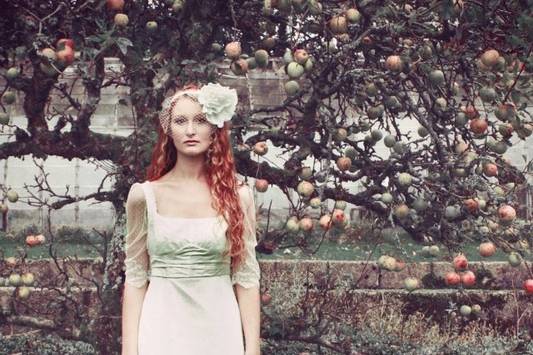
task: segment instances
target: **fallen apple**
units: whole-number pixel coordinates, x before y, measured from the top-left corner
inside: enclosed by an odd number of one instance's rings
[[[450,286],[454,286],[460,284],[461,280],[461,278],[459,274],[455,272],[448,272],[445,276],[445,281],[446,285]]]
[[[468,270],[461,274],[461,282],[463,285],[464,286],[471,286],[475,285],[476,281],[476,279],[475,275],[472,271]]]
[[[458,254],[454,259],[453,261],[454,267],[456,271],[464,270],[467,268],[468,264],[468,262],[466,256],[463,254]]]

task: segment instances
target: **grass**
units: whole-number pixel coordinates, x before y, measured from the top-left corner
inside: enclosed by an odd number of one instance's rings
[[[355,245],[340,245],[331,241],[324,241],[315,254],[301,252],[301,248],[295,247],[277,249],[274,253],[269,255],[263,254],[258,255],[258,259],[289,259],[334,260],[366,260],[373,250],[373,255],[370,259],[374,260],[383,254],[391,255],[405,260],[416,261],[438,261],[449,252],[441,247],[440,257],[425,257],[419,254],[422,246],[412,243],[402,244],[403,252],[397,248],[389,244],[381,244],[375,247],[371,244],[362,242]],[[470,261],[507,261],[507,254],[499,250],[491,258],[484,258],[480,256],[477,249],[478,244],[471,244],[463,246],[462,250]]]
[[[374,248],[374,245],[367,242],[361,241],[356,244],[352,243],[343,245],[326,239],[321,245],[317,252],[313,254],[310,252],[304,253],[300,247],[280,248],[276,249],[273,254],[266,254],[256,253],[259,260],[287,259],[286,260],[300,259],[323,260],[366,260]],[[389,244],[380,244],[374,250],[372,259],[377,259],[380,255],[385,254],[396,256],[405,260],[416,261],[436,261],[441,260],[444,255],[449,254],[441,247],[441,257],[425,257],[420,255],[421,246],[410,242],[402,244],[404,251],[402,252],[395,247]],[[59,242],[54,244],[54,251],[59,257],[76,256],[86,258],[90,258],[99,256],[97,250],[91,245],[72,242]],[[496,254],[489,258],[481,258],[477,250],[477,244],[464,245],[463,251],[470,261],[506,261],[508,256],[499,249]],[[18,241],[6,240],[2,238],[0,241],[0,248],[3,252],[5,257],[14,256],[18,255],[17,249],[25,247]],[[49,245],[40,245],[31,248],[27,247],[25,248],[29,259],[33,259],[50,258]],[[97,248],[102,249],[102,244],[95,244]]]
[[[89,258],[98,257],[99,255],[95,248],[87,244],[82,244],[67,242],[60,243],[55,243],[53,250],[59,257],[74,256],[76,255],[82,258]],[[37,259],[50,258],[49,245],[38,245],[30,248],[26,246],[27,258],[30,259]],[[0,240],[0,248],[3,252],[5,257],[14,256],[18,256],[17,248],[25,247],[20,242],[16,241]],[[102,245],[95,245],[101,249]]]
[[[459,251],[450,251],[443,245],[438,245],[441,251],[437,257],[426,257],[422,251],[423,245],[419,244],[407,232],[396,234],[397,239],[390,242],[384,242],[384,237],[379,237],[366,226],[362,225],[353,229],[349,229],[343,232],[333,228],[321,242],[322,231],[314,231],[310,234],[304,236],[300,233],[296,235],[288,235],[280,246],[271,255],[261,254],[257,258],[268,260],[273,259],[300,259],[323,260],[367,260],[370,255],[370,260],[375,260],[384,254],[390,255],[405,261],[438,261],[447,256],[451,259]],[[478,250],[479,242],[466,241],[460,249],[470,261],[507,261],[507,254],[498,249],[496,253],[488,259],[480,256]],[[306,249],[293,245],[300,245],[302,241],[308,245]],[[320,244],[320,247],[315,251]]]

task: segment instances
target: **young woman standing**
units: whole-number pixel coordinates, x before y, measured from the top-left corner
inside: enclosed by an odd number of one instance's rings
[[[237,179],[227,123],[233,115],[237,102],[236,90],[216,84],[209,84],[199,88],[195,85],[186,86],[165,100],[160,114],[159,139],[154,150],[146,181],[131,185],[126,204],[127,229],[125,254],[126,278],[122,303],[122,355],[160,355],[169,354],[192,355],[260,355],[260,297],[259,292],[260,270],[255,254],[256,238],[256,221],[254,197],[250,187]]]

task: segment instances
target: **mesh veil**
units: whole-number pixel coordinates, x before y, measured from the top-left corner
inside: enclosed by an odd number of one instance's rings
[[[168,97],[164,100],[162,104],[162,108],[159,114],[159,121],[162,128],[164,132],[168,135],[170,130],[170,124],[172,116],[172,112],[175,105],[177,101],[180,97],[185,96],[190,98],[198,102],[198,90],[184,90],[178,92],[173,95]]]

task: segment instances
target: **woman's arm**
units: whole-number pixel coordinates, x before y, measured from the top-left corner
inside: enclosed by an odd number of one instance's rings
[[[138,333],[139,323],[142,307],[148,284],[148,280],[149,258],[146,245],[147,233],[146,203],[143,190],[139,184],[135,183],[130,189],[126,204],[126,227],[127,231],[125,239],[125,269],[126,277],[122,302],[122,355],[137,355],[138,351]]]
[[[235,287],[235,291],[238,301],[245,340],[246,348],[245,355],[260,355],[260,296],[259,287],[255,286],[248,288],[243,287],[238,284]]]
[[[260,270],[258,262],[256,258],[255,247],[257,245],[256,230],[256,210],[252,190],[247,185],[246,188],[240,190],[242,204],[244,211],[244,235],[245,241],[246,259],[239,269],[232,276],[232,282],[237,299],[239,307],[245,340],[246,355],[260,355],[260,293],[259,289],[260,283]]]
[[[125,283],[124,288],[122,311],[122,355],[138,355],[138,326],[143,302],[147,288],[147,284],[139,288]]]

